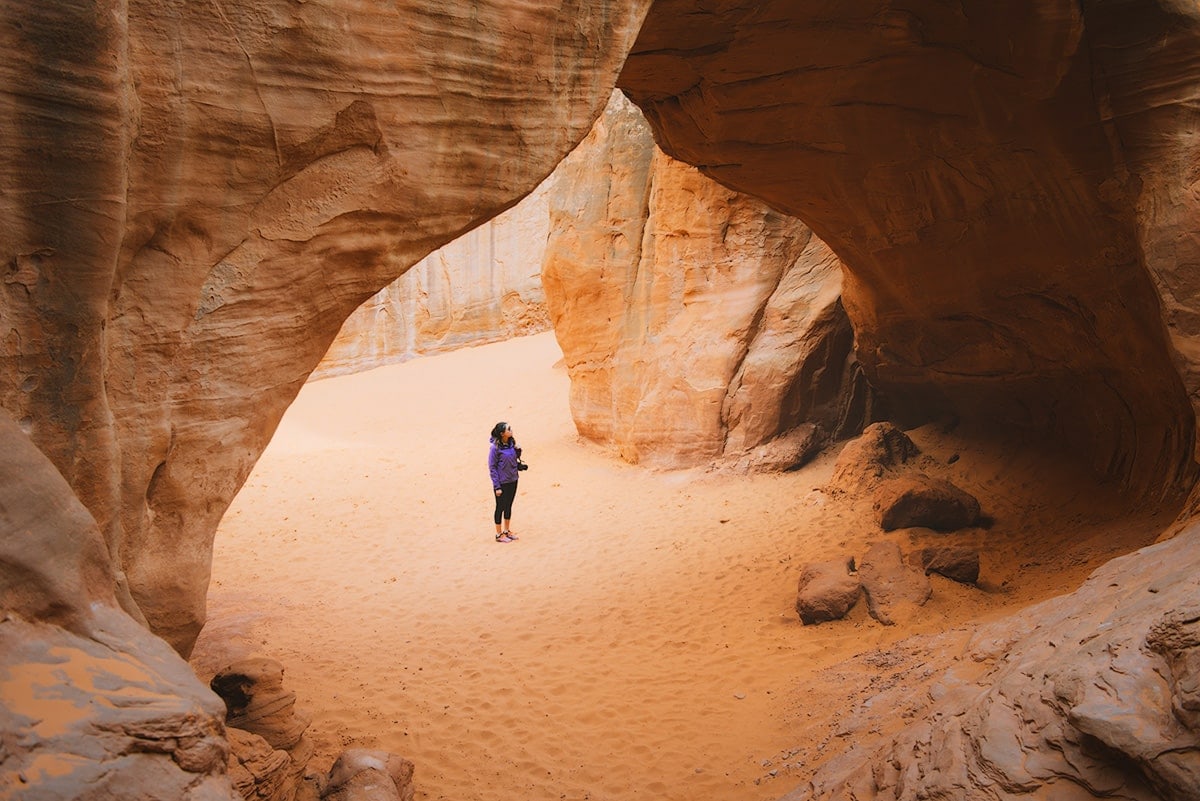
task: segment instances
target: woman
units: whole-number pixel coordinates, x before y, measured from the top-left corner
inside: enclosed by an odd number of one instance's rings
[[[516,496],[521,449],[516,443],[511,426],[504,422],[498,422],[491,431],[488,464],[496,501],[495,505],[494,520],[496,531],[495,538],[497,542],[506,543],[518,539],[511,529],[512,504]]]

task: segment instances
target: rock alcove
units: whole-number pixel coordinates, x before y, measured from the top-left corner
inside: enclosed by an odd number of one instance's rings
[[[157,636],[185,655],[202,627],[213,531],[286,409],[351,310],[426,254],[519,201],[585,136],[617,85],[643,110],[664,152],[808,225],[844,265],[842,297],[863,374],[901,421],[949,415],[979,426],[1052,440],[1141,503],[1176,503],[1195,483],[1197,209],[1195,129],[1197,9],[1167,2],[960,4],[866,2],[850,6],[681,2],[360,6],[335,2],[182,4],[89,1],[25,9],[9,4],[4,30],[4,338],[0,374],[5,419],[2,666],[8,681],[54,659],[93,665],[111,644],[144,665],[157,696],[174,698],[195,727],[172,748],[136,749],[138,764],[174,755],[176,798],[218,791],[221,741],[211,698]],[[1125,751],[1162,797],[1189,797],[1194,735],[1180,756]],[[1149,650],[1178,669],[1164,696],[1186,710],[1188,639],[1144,609],[1159,635]],[[1123,734],[1090,723],[1088,691],[1063,679],[1060,704],[1080,731],[1113,747]],[[27,711],[5,698],[5,732],[28,726]],[[22,791],[53,795],[77,773]],[[1177,743],[1190,730],[1183,723],[1154,740]],[[128,753],[126,734],[105,746]]]

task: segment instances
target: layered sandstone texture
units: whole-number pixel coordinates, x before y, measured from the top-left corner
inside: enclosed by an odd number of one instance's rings
[[[1141,801],[1185,801],[1200,797],[1200,577],[1200,527],[1194,526],[1173,539],[1116,560],[1101,568],[1073,595],[1045,602],[976,633],[965,648],[935,639],[924,644],[929,653],[915,664],[906,681],[879,681],[884,690],[854,711],[840,729],[849,745],[783,801],[854,799],[865,801],[950,798],[966,801],[1001,801],[1035,798],[1117,798]],[[880,745],[865,733],[894,730],[899,719],[910,723]],[[950,659],[944,672],[929,667]]]
[[[421,260],[399,278],[364,302],[345,322],[311,379],[350,373],[463,347],[543,332],[551,328],[540,275],[549,229],[549,195],[557,174],[553,174],[513,208],[465,234]]]
[[[914,417],[935,409],[996,427],[1013,426],[1057,439],[1100,472],[1149,497],[1182,492],[1194,480],[1195,410],[1200,403],[1200,309],[1195,278],[1200,261],[1197,111],[1200,92],[1200,8],[1179,2],[1022,2],[1017,4],[906,2],[823,4],[715,2],[699,7],[687,0],[659,0],[650,12],[618,84],[643,109],[663,150],[731,188],[753,195],[809,224],[845,265],[843,300],[857,336],[857,355],[873,386]]]
[[[339,0],[161,4],[153,0],[89,0],[33,5],[5,0],[0,18],[0,126],[0,239],[2,243],[0,403],[55,466],[100,525],[124,607],[186,654],[203,623],[213,532],[286,409],[352,310],[429,253],[517,203],[584,137],[603,108],[643,17],[645,2],[350,3]]]
[[[571,410],[579,432],[592,440],[610,445],[627,461],[665,467],[690,466],[723,457],[741,457],[803,425],[818,426],[829,436],[846,425],[851,387],[853,335],[840,302],[841,266],[827,247],[802,223],[721,185],[657,150],[642,114],[617,92],[586,141],[560,166],[550,198],[551,232],[542,273],[547,303],[571,379]],[[792,438],[794,464],[822,439],[810,431],[810,437]]]
[[[115,576],[101,531],[56,468],[5,413],[0,414],[0,544],[0,767],[0,798],[16,801],[105,801],[118,798],[170,798],[182,801],[239,801],[226,772],[225,705],[199,682],[185,660],[121,609],[114,594]]]

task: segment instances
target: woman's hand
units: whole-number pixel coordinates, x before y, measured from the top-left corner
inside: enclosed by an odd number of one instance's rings
[[[499,496],[502,494],[502,490],[500,489],[496,489],[495,491],[495,495],[498,496]]]

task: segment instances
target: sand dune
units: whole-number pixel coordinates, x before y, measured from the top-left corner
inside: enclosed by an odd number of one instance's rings
[[[313,767],[324,768],[348,745],[387,749],[416,762],[417,799],[753,800],[778,798],[805,777],[794,755],[827,732],[829,715],[802,706],[797,681],[863,650],[886,647],[911,633],[942,630],[1071,588],[1105,557],[1153,540],[1158,522],[1119,517],[1093,493],[1014,453],[964,454],[952,464],[956,480],[979,495],[998,522],[990,531],[968,534],[984,548],[984,590],[938,581],[934,599],[910,627],[881,627],[860,603],[845,622],[803,628],[793,610],[796,576],[803,561],[860,552],[865,543],[885,535],[872,525],[861,499],[833,499],[822,490],[836,454],[827,454],[797,473],[744,477],[706,471],[654,472],[622,463],[577,437],[567,406],[567,378],[553,334],[543,334],[311,383],[302,392],[219,529],[206,627],[192,661],[203,680],[233,659],[260,654],[281,661],[319,752]],[[523,475],[513,515],[518,542],[494,543],[486,455],[488,430],[500,419],[510,421],[533,469]],[[944,461],[961,447],[950,435],[931,429],[913,433],[922,448]],[[907,548],[918,535],[897,533]],[[1074,547],[1047,547],[1067,537]]]

